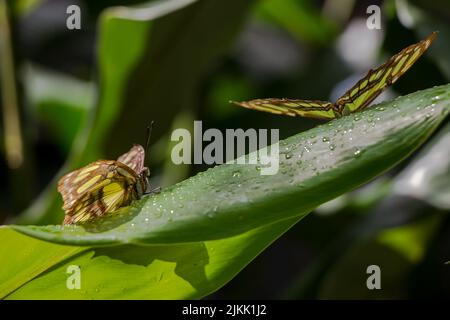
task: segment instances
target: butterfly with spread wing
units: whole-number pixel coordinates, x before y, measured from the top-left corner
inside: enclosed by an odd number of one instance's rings
[[[257,99],[241,102],[231,101],[232,103],[247,108],[277,114],[292,116],[298,116],[328,120],[340,117],[344,115],[364,109],[380,94],[389,86],[398,80],[418,59],[428,48],[438,33],[433,31],[426,39],[407,47],[392,57],[383,64],[376,68],[371,70],[341,97],[334,103],[317,100],[306,100],[279,98],[273,98]]]
[[[126,153],[122,155],[116,160],[99,160],[77,170],[71,172],[63,176],[58,183],[58,190],[61,194],[64,202],[63,207],[65,214],[65,218],[62,224],[81,224],[94,219],[116,211],[120,208],[129,205],[132,201],[140,199],[143,195],[148,194],[149,184],[148,179],[150,172],[148,168],[144,166],[145,155],[150,135],[150,128],[149,130],[146,150],[140,145],[135,145]]]

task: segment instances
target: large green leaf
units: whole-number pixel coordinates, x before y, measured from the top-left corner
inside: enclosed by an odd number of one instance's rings
[[[298,220],[292,219],[249,231],[240,235],[220,240],[183,244],[152,246],[125,245],[105,248],[92,248],[56,245],[24,236],[6,227],[0,227],[0,240],[9,245],[0,247],[0,258],[8,263],[0,270],[0,298],[9,299],[193,299],[200,298],[216,290],[230,280],[260,252]],[[66,283],[69,276],[66,269],[71,265],[79,266],[81,271],[81,288],[77,290],[68,290]]]
[[[108,50],[117,50],[111,46],[112,41],[123,50],[128,50],[117,37],[117,32],[122,30],[122,24],[144,25],[146,29],[145,50],[138,64],[133,68],[122,89],[122,95],[118,102],[113,96],[110,100],[120,106],[114,115],[115,121],[102,134],[97,126],[93,126],[94,136],[107,143],[102,145],[106,154],[113,157],[128,149],[131,143],[142,141],[146,126],[155,119],[153,135],[157,140],[171,128],[175,118],[184,110],[195,114],[199,105],[199,99],[205,78],[217,64],[218,60],[227,51],[246,20],[249,11],[254,1],[228,0],[169,0],[155,3],[147,15],[137,10],[120,10],[105,12],[102,28],[108,28],[112,40],[109,44]],[[96,150],[94,139],[89,139],[89,149]],[[120,61],[121,55],[118,50],[115,61]],[[129,33],[123,32],[124,41],[128,39]],[[114,71],[114,63],[110,69]],[[95,156],[90,160],[96,160]]]
[[[449,112],[450,96],[450,84],[418,92],[330,122],[294,136],[280,142],[280,170],[278,174],[266,176],[261,175],[257,165],[226,164],[218,166],[166,189],[159,194],[146,197],[131,207],[123,210],[122,214],[109,217],[87,226],[14,226],[16,230],[38,238],[65,244],[94,246],[131,243],[150,244],[178,243],[210,240],[233,236],[264,225],[295,217],[300,218],[319,205],[364,183],[388,169],[404,158],[422,144]]]

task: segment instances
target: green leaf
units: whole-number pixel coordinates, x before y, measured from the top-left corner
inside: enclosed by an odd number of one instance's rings
[[[233,236],[271,223],[295,217],[301,218],[319,205],[357,187],[389,169],[407,156],[424,142],[450,111],[450,84],[418,92],[330,122],[294,136],[280,142],[280,171],[276,175],[262,176],[256,165],[223,164],[166,189],[159,194],[146,197],[121,213],[93,223],[87,226],[14,226],[15,229],[34,237],[59,243],[75,245],[150,244],[179,243],[210,240]]]
[[[284,1],[274,0],[263,0],[257,7],[257,13],[262,17],[279,25],[285,29],[298,39],[314,44],[325,45],[329,44],[333,39],[336,33],[337,27],[330,19],[326,19],[314,5],[309,1],[283,0]]]
[[[69,257],[84,249],[82,248],[58,245],[36,240],[28,237],[22,236],[10,228],[2,226],[0,229],[0,240],[3,244],[0,248],[0,256],[3,262],[0,274],[0,298],[5,296],[17,288],[23,285],[45,271]]]
[[[93,83],[82,81],[64,74],[57,73],[53,71],[43,69],[32,65],[25,68],[24,77],[27,100],[33,106],[33,110],[40,119],[56,139],[62,150],[66,153],[69,151],[76,135],[83,126],[94,100],[95,90]],[[60,120],[65,118],[65,122]]]
[[[86,148],[88,152],[83,156],[83,161],[93,161],[99,159],[95,153],[103,150],[102,154],[112,157],[124,152],[132,144],[143,140],[146,128],[151,121],[155,121],[153,136],[155,141],[170,128],[179,113],[187,110],[195,114],[198,107],[198,97],[206,77],[216,65],[218,60],[229,48],[244,23],[253,1],[229,0],[171,0],[152,2],[144,7],[128,8],[121,7],[108,9],[102,14],[99,26],[102,37],[99,42],[99,65],[102,73],[100,81],[104,95],[99,107],[103,110],[92,127]],[[123,63],[124,55],[128,56],[127,63]],[[119,63],[124,65],[120,68],[116,67]]]
[[[220,240],[182,244],[151,246],[126,245],[102,248],[94,248],[63,246],[45,242],[24,236],[6,227],[0,227],[0,239],[9,245],[0,247],[0,260],[9,262],[0,271],[0,298],[11,299],[195,299],[200,298],[216,290],[229,281],[261,251],[299,220],[291,219],[249,231],[240,235]],[[81,286],[80,290],[68,290],[66,283],[69,276],[66,269],[71,265],[80,266]]]

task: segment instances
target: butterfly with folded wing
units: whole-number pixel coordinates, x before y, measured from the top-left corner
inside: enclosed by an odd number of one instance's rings
[[[254,100],[240,102],[232,101],[231,102],[242,107],[270,113],[292,116],[297,116],[327,120],[338,118],[344,115],[364,109],[380,94],[389,86],[396,82],[419,58],[429,47],[438,33],[434,32],[423,40],[415,44],[408,46],[381,65],[374,69],[369,70],[367,74],[334,103],[326,101],[277,98],[254,99]]]

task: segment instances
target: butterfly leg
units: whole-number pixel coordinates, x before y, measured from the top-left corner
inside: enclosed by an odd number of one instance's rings
[[[159,194],[161,191],[161,187],[157,187],[155,188],[145,192],[144,195],[155,194]]]

